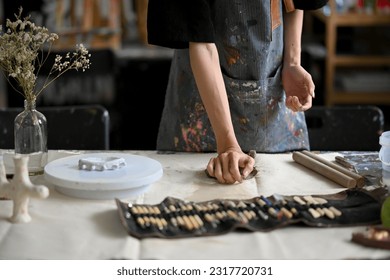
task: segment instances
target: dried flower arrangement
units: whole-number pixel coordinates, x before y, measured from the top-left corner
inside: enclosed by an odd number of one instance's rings
[[[30,20],[30,16],[22,18],[22,6],[17,16],[15,13],[16,21],[6,20],[6,30],[2,31],[2,27],[0,24],[0,67],[7,80],[16,91],[22,94],[27,101],[35,101],[37,97],[41,94],[43,90],[59,77],[71,69],[84,71],[90,67],[90,55],[88,51],[82,44],[76,45],[76,51],[67,53],[64,57],[60,55],[56,55],[55,60],[43,84],[37,88],[37,77],[39,72],[51,53],[54,42],[60,37],[55,33],[50,33],[46,27],[37,26]],[[17,88],[14,87],[12,81],[16,82]]]

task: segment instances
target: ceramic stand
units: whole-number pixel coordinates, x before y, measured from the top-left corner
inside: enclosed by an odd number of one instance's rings
[[[13,200],[13,214],[9,221],[16,223],[26,223],[32,221],[28,211],[29,198],[47,198],[49,194],[49,189],[43,185],[34,185],[31,181],[28,172],[28,164],[29,156],[14,156],[15,173],[13,179],[9,181],[6,177],[5,167],[3,161],[0,161],[0,197],[2,197]]]

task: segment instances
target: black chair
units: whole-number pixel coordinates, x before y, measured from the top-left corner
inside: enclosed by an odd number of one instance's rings
[[[109,113],[106,108],[100,105],[77,105],[75,106],[51,106],[41,107],[37,106],[38,111],[45,115],[47,120],[48,138],[48,149],[85,150],[107,150],[111,147],[109,145],[110,123]],[[24,109],[13,107],[9,107],[0,109],[0,149],[14,149],[14,118]]]
[[[329,107],[325,106],[314,106],[305,113],[309,136],[310,146],[310,150],[337,151],[379,151],[380,147],[379,138],[384,129],[384,115],[381,109],[376,106],[343,106],[342,105]]]

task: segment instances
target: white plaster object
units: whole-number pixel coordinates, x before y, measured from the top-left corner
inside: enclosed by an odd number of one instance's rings
[[[26,223],[32,221],[28,211],[29,198],[47,198],[49,195],[49,189],[43,185],[35,185],[31,182],[28,171],[28,163],[29,157],[25,156],[15,155],[14,160],[15,170],[13,178],[9,181],[6,177],[5,167],[3,161],[0,161],[0,197],[2,197],[13,200],[13,214],[10,220],[14,223]]]
[[[126,162],[124,158],[118,157],[89,157],[85,158],[81,158],[79,161],[79,169],[92,171],[95,170],[97,171],[112,170],[118,169],[122,167],[126,166]]]

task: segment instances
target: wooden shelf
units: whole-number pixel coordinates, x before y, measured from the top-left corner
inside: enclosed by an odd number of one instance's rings
[[[336,11],[336,5],[334,0],[329,0],[330,15],[325,15],[322,10],[317,10],[310,13],[325,24],[325,42],[327,53],[325,64],[325,105],[346,104],[369,104],[373,105],[390,104],[390,92],[354,92],[340,91],[335,88],[334,83],[337,68],[344,67],[349,67],[357,71],[359,67],[363,68],[374,67],[386,67],[390,66],[390,54],[384,55],[362,55],[354,54],[348,55],[342,54],[338,54],[336,47],[338,36],[337,32],[339,27],[355,27],[378,26],[386,26],[390,25],[390,15],[374,13],[370,14],[356,13],[345,13],[341,14]]]
[[[373,14],[351,13],[341,14],[332,11],[333,14],[328,16],[324,14],[321,10],[317,10],[313,12],[315,16],[325,23],[331,22],[339,26],[371,26],[386,25],[390,24],[390,15],[380,14]]]
[[[371,92],[351,92],[339,91],[333,90],[334,94],[332,96],[332,103],[330,104],[359,104],[357,105],[366,104],[375,104],[390,105],[390,92],[381,92],[377,93]]]
[[[390,55],[388,56],[377,56],[357,55],[338,55],[334,57],[334,62],[333,60],[334,65],[347,66],[373,66],[390,65]]]

